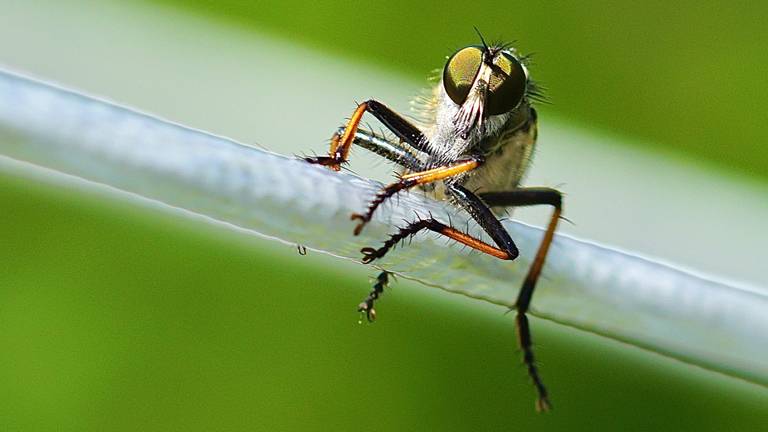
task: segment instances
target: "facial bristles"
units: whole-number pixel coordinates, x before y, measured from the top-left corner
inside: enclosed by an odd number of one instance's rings
[[[467,139],[471,130],[476,127],[482,127],[484,119],[484,111],[489,83],[492,70],[488,65],[482,63],[475,79],[466,99],[457,113],[454,118],[454,125],[457,127],[456,134],[463,139]]]

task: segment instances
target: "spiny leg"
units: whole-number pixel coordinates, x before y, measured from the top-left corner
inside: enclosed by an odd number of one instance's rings
[[[328,156],[308,157],[304,159],[308,162],[327,166],[336,171],[341,170],[341,165],[347,161],[348,155],[355,138],[357,130],[364,113],[369,111],[401,140],[403,147],[407,145],[419,151],[428,152],[427,140],[420,130],[395,112],[379,102],[374,100],[369,100],[358,105],[343,130],[341,134],[337,132],[332,136],[329,154]]]
[[[481,194],[482,200],[460,185],[449,185],[448,190],[454,198],[492,238],[498,247],[494,247],[469,235],[456,230],[433,219],[418,220],[401,229],[387,240],[382,247],[376,249],[368,247],[361,250],[364,255],[363,262],[368,263],[383,256],[401,241],[425,229],[439,233],[470,247],[501,259],[514,259],[518,254],[516,246],[497,218],[493,215],[488,206],[524,206],[546,204],[551,205],[555,208],[552,218],[517,299],[516,304],[517,313],[516,322],[519,343],[523,352],[523,361],[536,388],[538,395],[536,407],[540,411],[546,411],[551,407],[546,389],[539,375],[535,362],[529,325],[526,313],[528,311],[535,284],[539,276],[561,214],[562,202],[560,191],[547,188],[524,188],[507,192],[498,192]]]
[[[403,240],[414,235],[423,230],[429,230],[445,236],[471,248],[490,255],[500,259],[509,260],[514,259],[514,255],[501,249],[444,224],[432,218],[427,219],[421,219],[410,223],[406,226],[399,229],[397,233],[391,235],[380,248],[366,247],[360,250],[364,255],[362,261],[365,265],[386,255],[390,250]]]
[[[376,311],[374,307],[374,302],[383,294],[384,290],[388,285],[390,272],[384,271],[378,275],[371,291],[365,299],[358,305],[358,312],[365,313],[366,317],[369,322],[375,321],[376,317]]]
[[[401,190],[408,189],[420,185],[442,180],[462,174],[472,170],[481,165],[483,161],[482,157],[478,156],[467,156],[453,162],[453,163],[424,171],[411,173],[403,176],[397,181],[388,185],[376,195],[369,205],[365,213],[363,214],[354,213],[350,219],[360,221],[354,230],[354,234],[357,235],[361,232],[363,228],[371,219],[378,206]]]
[[[315,164],[326,166],[336,171],[340,170],[342,164],[346,162],[352,142],[357,130],[363,115],[367,109],[367,103],[364,102],[358,105],[346,125],[342,134],[335,132],[331,139],[329,154],[328,156],[309,157],[305,158],[306,161]]]
[[[537,281],[540,275],[550,246],[562,212],[562,193],[554,188],[522,188],[510,191],[481,193],[480,197],[491,207],[517,207],[537,205],[553,205],[553,212],[548,225],[518,297],[516,304],[517,310],[527,311]]]
[[[473,161],[458,161],[453,165],[425,171],[425,166],[414,154],[419,152],[430,155],[431,151],[426,138],[420,130],[388,107],[374,100],[369,100],[358,105],[347,124],[340,132],[338,131],[332,136],[329,156],[311,157],[304,158],[307,162],[324,165],[338,171],[347,159],[352,144],[357,144],[383,155],[416,173],[405,176],[398,182],[391,185],[377,196],[364,215],[352,214],[352,220],[358,219],[362,222],[355,228],[355,235],[359,234],[363,227],[369,221],[377,206],[399,190],[409,187],[438,180],[464,172],[477,166],[478,158]],[[401,140],[397,144],[387,140],[377,140],[375,136],[365,135],[361,136],[357,133],[364,112],[370,112]]]
[[[523,361],[536,388],[539,396],[536,406],[538,411],[546,411],[552,407],[548,399],[548,393],[538,373],[533,352],[533,345],[528,320],[526,314],[528,310],[537,281],[540,275],[562,211],[562,195],[559,191],[549,188],[521,188],[516,190],[501,192],[492,192],[481,194],[482,199],[490,206],[505,207],[539,205],[551,205],[554,209],[549,224],[519,293],[515,305],[516,313],[516,325],[519,344],[523,352]]]
[[[462,207],[467,208],[470,214],[493,240],[496,246],[491,245],[481,240],[438,221],[433,218],[417,220],[400,229],[388,239],[384,243],[379,249],[367,247],[360,250],[364,254],[363,263],[369,263],[376,259],[381,258],[400,242],[405,239],[412,236],[425,229],[438,233],[476,250],[503,260],[514,260],[519,254],[518,249],[509,235],[487,206],[473,193],[459,185],[448,185],[448,190],[454,198]]]

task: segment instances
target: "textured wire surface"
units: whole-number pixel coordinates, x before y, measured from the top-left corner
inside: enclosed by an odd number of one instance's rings
[[[404,220],[429,214],[481,236],[476,226],[467,223],[467,215],[450,206],[406,192],[382,208],[359,237],[353,236],[349,214],[362,209],[381,184],[343,173],[337,173],[291,158],[273,154],[14,74],[0,71],[0,155],[105,185],[236,226],[247,232],[294,243],[341,257],[359,260],[361,246],[376,246]],[[532,314],[606,336],[763,385],[768,385],[768,296],[687,273],[676,268],[602,246],[558,234],[553,245],[533,302]],[[434,287],[511,307],[542,233],[539,229],[511,221],[504,222],[524,254],[512,263],[455,248],[434,235],[422,234],[414,238],[411,245],[396,249],[377,265]]]

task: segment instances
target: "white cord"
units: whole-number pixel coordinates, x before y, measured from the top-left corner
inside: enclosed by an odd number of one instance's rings
[[[108,186],[237,227],[247,232],[296,244],[344,258],[359,260],[362,246],[378,247],[403,221],[430,214],[459,228],[467,225],[467,215],[450,205],[425,199],[419,193],[403,193],[381,208],[360,236],[353,236],[349,214],[361,211],[381,185],[352,175],[334,172],[291,158],[271,153],[8,72],[0,71],[0,155]],[[768,297],[760,292],[738,288],[624,252],[558,234],[554,242],[533,301],[532,314],[612,338],[763,385],[768,385]],[[446,246],[450,243],[432,234],[419,234],[411,244],[393,251],[376,264],[403,276],[445,290],[511,307],[542,233],[540,229],[510,221],[503,222],[523,253],[517,261],[508,262]],[[475,225],[469,224],[469,232],[483,236]]]

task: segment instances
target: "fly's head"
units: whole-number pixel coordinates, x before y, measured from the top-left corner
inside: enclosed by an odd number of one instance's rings
[[[484,123],[492,116],[497,116],[509,113],[518,108],[526,98],[526,94],[530,86],[527,69],[514,50],[504,45],[487,46],[483,40],[483,45],[465,47],[453,54],[448,60],[443,71],[442,84],[446,96],[455,106],[455,113],[450,120],[456,137],[466,140],[472,135],[482,136],[485,130]],[[472,133],[480,130],[479,134]]]

